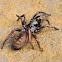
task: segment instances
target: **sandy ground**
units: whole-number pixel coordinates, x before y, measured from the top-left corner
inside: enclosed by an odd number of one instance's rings
[[[11,44],[13,40],[15,35],[17,35],[18,32],[15,32],[6,43],[3,49],[1,50],[0,48],[0,62],[62,62],[62,0],[0,0],[0,47],[1,47],[3,42],[7,36],[11,31],[13,29],[19,27],[17,28],[22,28],[21,22],[19,20],[17,23],[16,19],[17,20],[16,14],[20,15],[25,14],[26,14],[26,20],[28,24],[30,21],[30,20],[36,12],[41,11],[45,12],[49,14],[51,14],[51,17],[50,15],[49,20],[52,26],[55,26],[61,30],[55,30],[52,28],[46,28],[42,30],[42,31],[37,34],[36,35],[38,36],[40,44],[43,49],[43,52],[40,51],[34,38],[32,36],[32,42],[34,46],[35,49],[34,50],[32,49],[30,44],[29,43],[24,47],[20,50],[15,50],[11,49]],[[44,24],[47,24],[47,22],[44,22]]]

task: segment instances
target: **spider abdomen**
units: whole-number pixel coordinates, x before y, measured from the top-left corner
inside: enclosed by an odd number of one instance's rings
[[[17,50],[22,48],[24,46],[28,39],[27,38],[27,34],[24,32],[21,33],[17,36],[15,38],[13,42],[12,43],[12,47]]]

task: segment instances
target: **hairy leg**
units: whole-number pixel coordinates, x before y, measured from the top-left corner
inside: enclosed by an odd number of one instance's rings
[[[32,18],[30,22],[30,24],[34,19],[38,19],[39,17],[41,17],[40,19],[41,19],[41,21],[47,21],[48,24],[50,25],[50,23],[48,19],[48,16],[51,16],[51,14],[46,14],[45,12],[37,12]],[[38,15],[40,13],[40,15]],[[42,16],[42,17],[41,17]]]
[[[13,30],[12,30],[10,34],[6,37],[5,42],[4,40],[2,47],[1,48],[2,50],[5,43],[15,31],[22,31],[22,29],[17,28]]]
[[[37,15],[41,13],[47,16],[51,16],[51,14],[47,14],[44,12],[37,12],[31,19],[31,20],[35,19]],[[41,16],[41,15],[40,14],[40,16]]]
[[[37,42],[39,48],[42,53],[43,51],[43,50],[40,46],[38,38],[33,32],[32,34]]]

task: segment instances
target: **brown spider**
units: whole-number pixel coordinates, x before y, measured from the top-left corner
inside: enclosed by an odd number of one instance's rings
[[[19,31],[20,32],[18,36],[16,37],[12,43],[12,47],[15,49],[17,49],[17,50],[22,48],[29,39],[29,42],[33,49],[35,48],[33,46],[31,40],[32,34],[35,39],[38,45],[40,50],[43,51],[43,50],[40,46],[38,39],[38,38],[35,34],[35,32],[38,32],[42,29],[46,27],[53,28],[57,30],[59,30],[59,29],[55,27],[50,25],[48,18],[48,16],[51,16],[51,14],[47,14],[44,12],[38,12],[31,18],[33,19],[31,19],[29,24],[27,24],[25,14],[24,14],[21,16],[16,15],[18,18],[17,22],[18,20],[19,22],[19,18],[21,20],[22,24],[22,25],[24,28],[25,29],[21,29],[17,28],[12,30],[11,32],[6,38],[1,48],[2,49],[5,43],[9,38],[15,31]],[[43,24],[42,26],[43,21],[47,21],[48,23],[48,25],[43,26]],[[39,17],[42,16],[41,18]],[[40,15],[39,16],[39,14],[40,14]]]

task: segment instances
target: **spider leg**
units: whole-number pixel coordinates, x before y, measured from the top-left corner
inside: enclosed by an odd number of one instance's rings
[[[50,23],[48,19],[46,18],[49,16],[51,16],[51,14],[47,14],[44,12],[37,12],[32,18],[30,22],[30,23],[35,19],[37,19],[42,16],[42,18],[40,18],[42,22],[43,21],[47,21],[47,22],[50,26]],[[37,14],[42,13],[39,15]]]
[[[31,35],[32,37],[31,32],[29,28],[28,32],[28,36],[29,42],[32,47],[33,50],[34,48],[32,44],[32,39]]]
[[[31,20],[35,19],[38,14],[41,13],[47,16],[51,16],[51,14],[47,14],[44,12],[37,12],[31,19]]]
[[[20,17],[19,15],[16,15],[19,18],[16,20],[19,21],[19,19],[21,19],[22,25],[24,28],[27,23],[26,21],[26,17],[25,14],[21,15]],[[22,18],[22,17],[24,17]],[[24,19],[23,19],[24,18]]]
[[[32,34],[34,37],[36,41],[41,52],[43,52],[43,50],[40,46],[38,38],[33,32]]]
[[[5,42],[4,40],[2,47],[1,48],[2,50],[5,43],[15,31],[22,31],[22,29],[16,28],[17,29],[13,29],[10,34],[6,37]]]
[[[47,22],[50,26],[50,23],[48,19],[44,20],[47,21]]]
[[[49,25],[45,25],[45,26],[40,27],[42,28],[49,27],[50,28],[54,28],[55,30],[59,30],[59,29],[53,26]]]
[[[44,22],[42,21],[47,21],[47,22],[50,26],[50,23],[48,19],[42,20],[41,18],[42,23]],[[41,16],[38,16],[34,19],[36,19]]]

